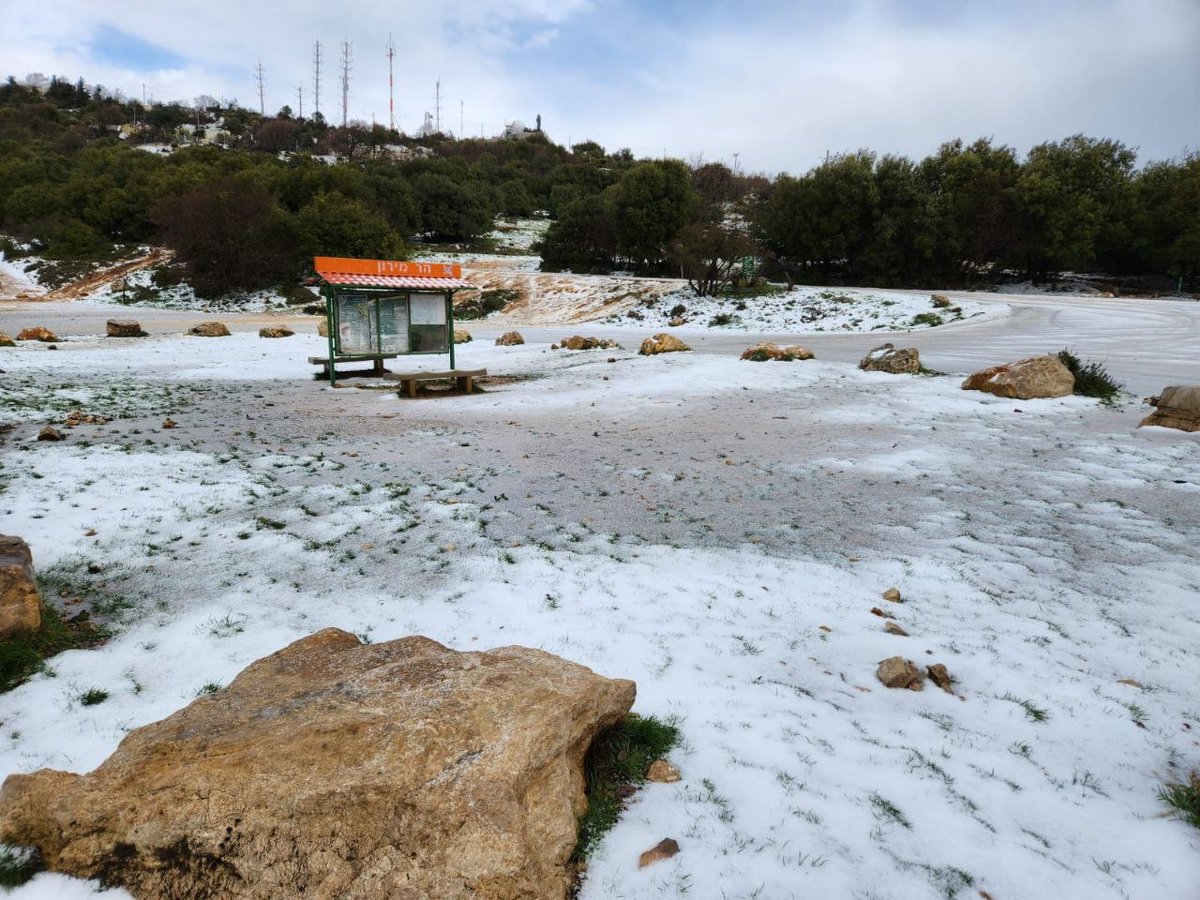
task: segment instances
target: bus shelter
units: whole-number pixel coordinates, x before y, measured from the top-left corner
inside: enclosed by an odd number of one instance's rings
[[[455,368],[453,332],[453,293],[474,287],[462,278],[460,264],[450,264],[327,257],[315,257],[314,264],[326,303],[328,343],[328,375],[331,385],[336,386],[336,367],[339,362],[372,361],[376,374],[383,374],[383,361],[401,356],[424,354],[449,354],[451,370]]]

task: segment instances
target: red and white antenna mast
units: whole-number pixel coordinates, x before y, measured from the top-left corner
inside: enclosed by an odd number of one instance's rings
[[[390,130],[396,131],[396,122],[394,108],[394,87],[393,64],[395,54],[394,45],[391,33],[389,33],[387,52],[389,75],[389,108]]]

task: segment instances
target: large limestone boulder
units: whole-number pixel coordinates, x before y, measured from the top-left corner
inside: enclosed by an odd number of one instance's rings
[[[53,332],[46,328],[38,325],[37,327],[27,328],[19,332],[16,339],[19,341],[37,341],[47,343],[53,343],[59,340]]]
[[[659,333],[650,338],[645,339],[642,343],[639,350],[639,355],[653,355],[670,352],[689,351],[693,349],[681,340],[667,333]]]
[[[620,346],[615,340],[601,339],[594,337],[585,337],[578,334],[564,339],[559,343],[563,350],[615,349],[620,349]]]
[[[31,551],[25,541],[19,537],[0,535],[0,639],[7,639],[19,634],[36,631],[41,625],[41,610],[40,597],[33,568]]]
[[[188,333],[192,335],[210,337],[230,336],[229,330],[223,323],[216,321],[211,321],[199,324],[190,329]]]
[[[15,341],[7,334],[3,332],[0,332],[0,347],[15,347],[16,345]]]
[[[486,652],[456,652],[420,636],[367,646],[346,632],[328,628],[251,665],[224,690],[202,697],[167,719],[131,732],[109,759],[88,776],[50,770],[9,777],[0,791],[0,841],[38,848],[48,869],[125,886],[137,897],[478,899],[565,898],[571,883],[566,866],[576,843],[576,819],[585,809],[583,758],[597,733],[627,715],[636,694],[632,681],[610,679],[541,651],[510,646]]]
[[[284,338],[292,336],[296,333],[293,330],[285,326],[271,326],[261,328],[258,333],[260,338]]]
[[[882,372],[892,374],[917,374],[921,367],[918,348],[895,348],[892,343],[886,343],[872,349],[857,365],[861,370]]]
[[[453,332],[453,341],[455,344],[459,344],[471,342],[474,339],[472,335],[468,330],[455,328]]]
[[[106,323],[106,333],[108,337],[128,338],[144,337],[148,334],[141,328],[140,323],[135,320],[129,319],[109,319]]]
[[[809,360],[813,358],[812,351],[799,345],[780,346],[770,341],[762,341],[742,352],[740,360],[760,362],[771,361],[786,361]]]
[[[1002,397],[1025,400],[1029,399],[1058,397],[1072,394],[1074,387],[1074,375],[1054,354],[1024,359],[1011,363],[986,369],[972,374],[963,382],[962,389],[983,391]]]
[[[1174,385],[1164,388],[1160,396],[1147,398],[1146,402],[1155,407],[1155,411],[1141,421],[1138,426],[1158,426],[1178,429],[1189,432],[1200,432],[1200,385]]]
[[[503,334],[494,341],[497,346],[513,346],[522,345],[525,343],[522,335],[516,331],[511,331]]]

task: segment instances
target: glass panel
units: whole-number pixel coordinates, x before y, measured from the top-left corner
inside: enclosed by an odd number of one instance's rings
[[[444,295],[428,295],[412,294],[411,299],[411,325],[446,325],[446,301]]]
[[[408,298],[404,296],[383,297],[377,301],[379,309],[379,326],[381,347],[384,352],[409,353],[408,308]]]
[[[337,351],[348,354],[376,352],[376,327],[373,304],[367,294],[339,294],[337,298],[338,304],[338,318]]]

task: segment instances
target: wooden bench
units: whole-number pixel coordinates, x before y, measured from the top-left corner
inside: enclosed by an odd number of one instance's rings
[[[397,358],[399,354],[395,353],[388,354],[369,354],[337,355],[333,361],[336,366],[342,363],[363,362],[372,362],[373,366],[371,372],[374,376],[383,376],[386,371],[383,365],[384,360]],[[326,356],[309,356],[308,360],[311,365],[322,365],[322,372],[316,377],[323,377],[328,381],[330,374],[330,359]]]
[[[454,380],[458,388],[467,394],[473,392],[475,378],[487,376],[487,369],[465,370],[455,369],[437,372],[391,373],[382,376],[385,380],[400,381],[401,391],[406,393],[411,398],[415,398],[418,382],[442,380]]]

